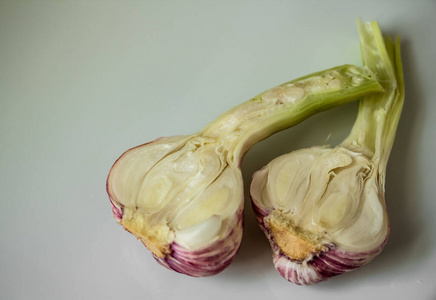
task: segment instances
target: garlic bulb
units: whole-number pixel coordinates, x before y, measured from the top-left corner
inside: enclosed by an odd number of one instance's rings
[[[285,279],[297,284],[314,284],[359,267],[367,263],[380,253],[387,241],[389,233],[389,224],[384,195],[386,167],[392,146],[404,99],[404,89],[399,37],[394,46],[389,37],[384,41],[377,22],[359,23],[363,56],[365,63],[376,75],[384,89],[384,93],[366,96],[360,105],[357,119],[349,136],[339,146],[332,148],[321,146],[298,150],[276,158],[253,176],[250,193],[257,220],[270,242],[273,252],[273,261],[276,268]]]
[[[381,92],[381,87],[369,69],[345,65],[309,75],[271,89],[221,115],[198,133],[190,135],[162,138],[126,151],[115,163],[109,173],[107,180],[107,191],[112,204],[114,217],[128,231],[135,235],[153,254],[159,263],[172,270],[192,276],[209,276],[219,273],[232,262],[241,244],[243,225],[243,183],[240,167],[242,158],[252,145],[278,131],[291,126],[320,111],[357,99],[370,93]]]

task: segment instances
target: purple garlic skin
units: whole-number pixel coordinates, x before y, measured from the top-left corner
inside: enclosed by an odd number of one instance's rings
[[[311,285],[325,281],[333,277],[358,268],[368,263],[380,254],[387,242],[388,236],[379,247],[365,252],[349,252],[341,249],[333,243],[326,244],[323,251],[314,252],[307,258],[303,260],[298,260],[292,259],[282,252],[275,241],[268,224],[263,221],[268,214],[266,210],[258,207],[252,202],[254,211],[260,227],[265,234],[269,241],[272,249],[273,261],[274,266],[281,276],[290,282],[299,285]]]
[[[171,253],[163,258],[153,255],[157,262],[168,269],[187,275],[194,277],[204,277],[216,275],[228,267],[234,260],[240,248],[243,230],[239,230],[239,228],[243,228],[243,211],[241,211],[236,219],[234,227],[230,229],[226,238],[215,242],[201,249],[191,250],[187,249],[175,242],[170,245]]]
[[[156,261],[167,269],[175,271],[179,273],[194,277],[203,277],[212,276],[220,273],[226,269],[234,260],[240,248],[242,238],[244,217],[242,208],[234,219],[234,223],[229,229],[226,238],[216,241],[205,247],[193,250],[187,249],[176,242],[172,242],[170,246],[170,252],[163,257],[160,257],[153,253],[152,254]],[[123,214],[122,209],[118,207],[110,200],[112,205],[112,210],[115,220],[120,224]],[[146,247],[148,246],[144,243]]]
[[[385,244],[382,244],[380,247],[369,252],[360,252],[352,253],[341,250],[334,245],[328,245],[328,250],[313,254],[313,257],[307,260],[301,261],[292,260],[284,254],[275,246],[275,250],[273,246],[273,262],[275,267],[282,277],[289,281],[299,285],[310,285],[325,281],[337,275],[354,270],[368,263],[381,252]],[[307,264],[307,267],[302,265]]]

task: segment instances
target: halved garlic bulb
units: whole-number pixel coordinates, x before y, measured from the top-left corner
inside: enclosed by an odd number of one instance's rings
[[[380,94],[366,97],[361,103],[357,120],[349,137],[337,147],[331,148],[321,146],[298,150],[281,156],[275,159],[253,176],[250,192],[257,220],[268,238],[273,249],[273,261],[276,268],[285,279],[297,284],[312,284],[326,280],[333,276],[355,269],[369,262],[383,249],[389,234],[389,224],[384,195],[385,176],[387,161],[391,150],[404,98],[404,90],[400,51],[399,38],[394,46],[389,38],[384,42],[378,24],[373,22],[359,25],[363,55],[366,64],[376,75],[386,91]]]

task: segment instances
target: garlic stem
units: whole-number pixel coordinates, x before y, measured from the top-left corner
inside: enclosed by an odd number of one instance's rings
[[[381,172],[385,170],[395,136],[404,101],[404,88],[403,75],[399,43],[401,42],[397,36],[394,48],[391,38],[388,35],[384,41],[377,22],[372,22],[364,23],[358,22],[358,24],[362,47],[362,51],[364,62],[376,75],[385,92],[383,98],[378,95],[368,95],[361,101],[357,118],[350,134],[347,138],[341,145],[350,149],[365,148],[370,157],[374,158],[374,163],[379,165]]]
[[[204,128],[200,134],[207,137],[218,137],[223,141],[223,145],[231,155],[229,161],[239,162],[241,158],[254,144],[279,131],[298,123],[314,114],[352,101],[369,93],[382,91],[381,86],[374,80],[374,76],[368,69],[349,65],[345,65],[314,73],[286,83],[266,91],[220,116]]]

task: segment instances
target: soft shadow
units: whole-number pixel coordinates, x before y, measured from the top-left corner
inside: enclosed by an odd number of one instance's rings
[[[418,268],[423,262],[430,250],[430,231],[424,227],[423,220],[419,215],[425,200],[419,197],[419,188],[421,180],[421,172],[418,168],[418,163],[416,158],[420,156],[419,150],[422,140],[421,134],[423,122],[420,117],[425,108],[420,85],[420,75],[416,68],[414,50],[411,44],[406,41],[402,41],[402,55],[406,92],[405,102],[394,145],[389,161],[386,177],[386,200],[390,223],[390,237],[382,253],[373,261],[367,265],[355,271],[333,278],[327,282],[319,284],[314,288],[327,289],[333,289],[373,277],[383,279],[388,274],[394,274],[409,268]]]
[[[410,256],[402,254],[411,253],[417,242],[425,241],[419,245],[420,252],[413,258],[419,260],[420,255],[429,250],[428,238],[430,234],[423,225],[423,218],[419,215],[425,200],[420,198],[419,188],[423,179],[417,158],[421,155],[420,148],[422,144],[423,121],[422,116],[425,109],[420,82],[420,74],[417,72],[413,45],[404,40],[402,44],[402,52],[406,93],[405,102],[395,142],[388,166],[386,181],[386,200],[391,224],[391,234],[385,250],[389,259],[393,259]]]

